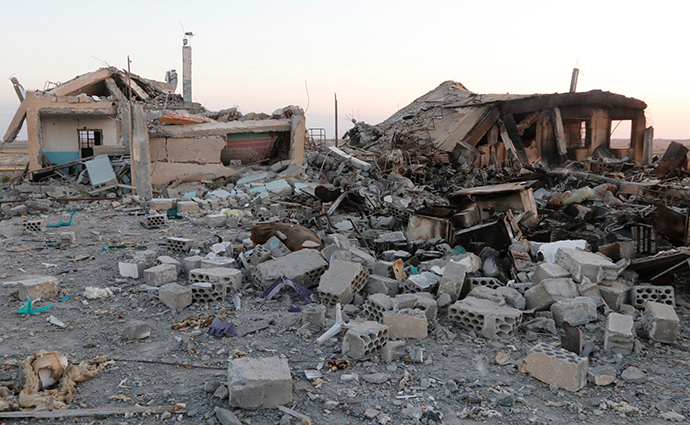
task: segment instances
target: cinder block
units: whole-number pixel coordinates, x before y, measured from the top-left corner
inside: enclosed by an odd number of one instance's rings
[[[556,254],[556,262],[570,272],[574,281],[580,282],[584,276],[588,278],[594,283],[599,283],[606,280],[615,280],[618,276],[618,267],[609,259],[602,255],[570,248],[559,248]]]
[[[61,243],[67,245],[74,245],[76,242],[76,236],[75,232],[61,232],[59,235]]]
[[[395,311],[387,311],[383,313],[383,324],[387,326],[389,331],[389,338],[396,339],[425,339],[428,334],[428,321],[424,312],[416,309],[403,309]]]
[[[234,258],[226,257],[216,257],[212,258],[205,258],[201,260],[200,268],[227,268],[236,269],[238,265],[236,260]]]
[[[253,271],[251,275],[251,279],[254,284],[260,288],[264,289],[271,285],[278,278],[284,275],[295,282],[307,287],[311,287],[318,283],[321,276],[325,271],[328,266],[328,264],[318,251],[310,249],[305,249],[293,252],[283,257],[266,261],[258,265]]]
[[[399,287],[401,293],[412,293],[429,292],[434,293],[437,291],[438,285],[441,279],[439,276],[431,272],[424,272],[414,275],[410,275]]]
[[[549,309],[552,304],[563,299],[573,298],[578,296],[577,288],[572,279],[566,278],[554,278],[552,279],[545,279],[532,287],[525,292],[526,308],[528,309],[545,310]]]
[[[16,294],[20,301],[27,301],[27,296],[32,300],[40,298],[43,300],[49,300],[54,298],[57,296],[58,288],[58,279],[52,276],[35,276],[16,281],[17,287]]]
[[[173,208],[175,200],[170,198],[154,198],[149,201],[149,208],[156,211],[167,210]]]
[[[374,263],[372,270],[372,274],[386,277],[390,278],[394,278],[393,269],[393,262],[380,260]]]
[[[45,232],[46,228],[44,220],[28,220],[23,222],[23,226],[24,232],[29,233],[41,232]]]
[[[175,266],[178,271],[181,267],[181,263],[175,259],[169,256],[160,256],[156,259],[157,265],[166,264]]]
[[[561,326],[562,322],[566,322],[572,326],[578,326],[597,320],[597,307],[595,302],[589,297],[574,297],[576,298],[565,299],[558,301],[551,305],[550,310],[557,325]]]
[[[651,340],[666,343],[674,343],[679,337],[679,319],[673,307],[658,302],[648,301],[646,304],[643,319],[643,326],[648,335]]]
[[[122,261],[118,262],[118,267],[120,275],[124,277],[129,277],[137,279],[142,277],[144,271],[148,266],[147,262],[144,258],[136,257],[130,260]]]
[[[159,287],[159,300],[171,309],[180,310],[192,304],[192,289],[186,286],[182,286],[175,283],[169,283]]]
[[[369,295],[369,296],[362,306],[362,315],[369,320],[379,322],[383,322],[383,315],[384,313],[393,309],[393,304],[391,298],[387,295],[378,293]]]
[[[369,357],[374,354],[384,346],[388,340],[388,329],[385,325],[371,321],[366,321],[355,327],[348,330],[343,338],[342,345],[342,354],[355,359],[359,359]]]
[[[647,301],[652,301],[669,305],[675,308],[675,303],[674,288],[671,286],[662,286],[640,285],[638,286],[633,286],[630,291],[630,300],[632,305],[638,308],[642,309]]]
[[[511,337],[519,326],[522,318],[522,314],[519,310],[509,307],[501,306],[491,301],[469,297],[450,305],[448,313],[448,320],[457,324],[462,328],[473,331],[477,334],[490,339],[508,338]]]
[[[242,283],[242,275],[241,270],[221,267],[219,268],[211,268],[191,269],[189,275],[189,280],[190,284],[202,282],[224,284],[236,290],[240,290]]]
[[[221,227],[225,227],[227,224],[227,216],[224,214],[210,214],[206,216],[205,215],[204,220],[205,224],[209,227],[217,228]]]
[[[319,328],[323,327],[325,321],[326,307],[322,304],[308,304],[302,308],[302,321],[303,325],[310,325]]]
[[[450,260],[446,265],[444,269],[443,275],[439,283],[437,294],[439,295],[445,293],[449,294],[453,302],[458,299],[462,292],[466,278],[467,268],[464,264],[458,263]]]
[[[492,289],[496,289],[502,286],[505,286],[501,281],[496,278],[492,277],[468,277],[467,282],[470,289],[471,290],[479,286],[483,286]]]
[[[406,354],[405,349],[406,341],[392,341],[388,340],[381,350],[381,356],[385,363],[390,363],[396,359],[404,357]]]
[[[178,252],[186,253],[190,251],[192,247],[194,240],[185,238],[173,237],[168,237],[166,240],[166,246],[168,250]]]
[[[539,380],[550,385],[552,384],[568,391],[578,391],[586,385],[588,372],[588,357],[580,357],[573,353],[563,349],[554,347],[545,343],[539,343],[531,349],[529,354],[524,360],[524,371],[529,373]]]
[[[486,286],[476,286],[471,290],[467,296],[476,298],[489,300],[498,304],[505,302],[505,299],[502,294],[493,289]]]
[[[399,290],[399,282],[394,279],[380,275],[370,274],[367,283],[363,289],[363,292],[369,294],[374,294],[378,293],[387,295],[389,296],[393,296],[397,294]]]
[[[201,263],[206,257],[196,255],[194,256],[187,257],[182,260],[182,268],[187,276],[191,270],[201,268]]]
[[[611,312],[608,316],[604,337],[604,350],[617,354],[630,355],[634,347],[634,322],[632,316],[615,313]]]
[[[271,254],[268,249],[267,249],[262,245],[258,245],[254,247],[254,248],[251,254],[248,259],[250,264],[254,266],[257,266],[263,262],[271,259],[272,258]]]
[[[531,279],[536,284],[540,283],[543,279],[564,278],[570,278],[570,272],[561,266],[557,264],[553,263],[541,263],[536,267]]]
[[[155,215],[150,215],[146,217],[146,224],[149,226],[164,226],[167,222],[167,216],[164,214],[157,214]]]
[[[220,302],[226,299],[228,285],[223,283],[198,282],[190,285],[192,296],[192,301],[205,303],[216,302]]]
[[[144,339],[150,336],[151,332],[151,326],[141,321],[133,321],[126,326],[124,330],[124,338],[129,341],[140,339]]]
[[[162,265],[155,266],[148,269],[144,270],[143,274],[145,283],[152,286],[161,286],[167,283],[175,282],[177,279],[177,269],[174,265],[170,264],[160,264]]]
[[[368,271],[361,264],[350,262],[334,260],[329,267],[321,277],[318,289],[319,294],[323,303],[329,305],[334,305],[338,303],[345,304],[349,304],[353,299],[354,295],[360,291],[368,281]]]
[[[193,201],[178,201],[176,207],[177,205],[177,209],[178,213],[183,213],[196,212],[200,210],[200,207],[198,203]]]
[[[258,358],[241,357],[230,361],[228,372],[228,380],[229,402],[231,406],[247,409],[272,408],[292,402],[292,381],[287,359],[278,357]]]
[[[291,252],[289,248],[275,236],[272,236],[267,242],[262,245],[266,248],[274,258],[283,257]]]
[[[412,308],[423,311],[427,317],[429,321],[436,319],[438,310],[438,306],[435,299],[428,293],[424,292],[425,293],[411,294],[417,300]]]
[[[617,311],[620,307],[622,305],[627,303],[629,288],[618,280],[606,285],[600,284],[598,286],[600,295],[609,307],[610,308]]]

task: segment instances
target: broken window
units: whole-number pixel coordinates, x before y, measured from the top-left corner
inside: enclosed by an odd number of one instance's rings
[[[577,119],[566,119],[568,120],[563,120],[564,130],[567,143],[569,149],[573,149],[588,148],[591,142],[591,128],[589,120]]]
[[[631,148],[631,138],[632,120],[611,120],[610,125],[610,142],[609,147],[612,149],[627,149]]]
[[[85,158],[90,157],[94,155],[94,146],[102,146],[102,130],[98,129],[84,129],[82,130],[78,130],[78,138],[79,142],[80,154],[81,158]]]

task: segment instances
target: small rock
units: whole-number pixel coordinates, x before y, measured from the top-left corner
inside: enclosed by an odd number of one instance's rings
[[[217,407],[215,412],[216,416],[214,417],[219,421],[221,425],[242,425],[241,421],[239,420],[233,412],[227,409]]]
[[[441,308],[448,306],[452,301],[451,295],[447,293],[443,293],[438,297],[437,301],[437,305],[440,309]]]
[[[204,383],[204,391],[208,393],[214,393],[218,388],[221,384],[219,381],[215,380],[211,380]]]
[[[512,394],[499,394],[496,399],[496,403],[501,406],[507,407],[511,407],[514,403],[514,398]]]
[[[148,324],[141,322],[136,321],[131,323],[126,327],[124,331],[124,335],[125,339],[130,340],[144,339],[150,336],[151,332],[151,328]]]
[[[458,391],[458,386],[456,382],[451,380],[446,384],[446,388],[451,392],[454,393]]]
[[[280,425],[290,425],[291,423],[291,416],[287,414],[284,414],[281,418],[279,424]]]
[[[431,382],[429,378],[423,378],[421,379],[420,380],[420,386],[422,389],[426,389],[430,388],[431,384]]]
[[[630,383],[641,384],[646,381],[646,376],[644,372],[640,369],[636,367],[632,366],[625,369],[621,374],[621,378],[625,381]]]
[[[673,422],[684,422],[686,418],[685,417],[685,416],[674,411],[668,411],[670,412],[665,412],[659,415],[662,419]]]
[[[594,383],[596,385],[601,386],[605,386],[611,384],[615,379],[616,375],[616,371],[613,366],[609,365],[605,365],[603,366],[599,366],[589,369],[588,374],[590,382]]]
[[[229,392],[227,387],[223,385],[220,385],[215,391],[213,395],[215,397],[221,399],[225,399],[229,397]]]
[[[362,380],[369,383],[376,384],[382,384],[386,382],[390,379],[390,375],[382,373],[374,373],[372,374],[366,374],[361,376]]]
[[[332,410],[337,407],[339,403],[336,401],[329,400],[324,403],[324,409],[327,410]]]
[[[377,417],[379,413],[376,409],[371,408],[367,408],[364,413],[365,417],[366,417],[369,419],[373,419]]]
[[[417,420],[421,419],[423,415],[423,411],[421,408],[409,405],[405,405],[402,409],[401,414],[405,417],[411,418]]]

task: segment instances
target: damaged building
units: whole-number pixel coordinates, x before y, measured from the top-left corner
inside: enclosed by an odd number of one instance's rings
[[[14,84],[21,103],[4,137],[4,143],[13,142],[26,121],[29,154],[28,169],[34,180],[39,180],[58,170],[54,165],[73,166],[99,155],[109,155],[113,157],[131,156],[142,173],[150,174],[150,181],[153,186],[174,180],[202,176],[213,178],[231,175],[233,171],[228,165],[265,164],[285,160],[301,164],[306,136],[305,118],[301,108],[294,106],[278,109],[272,115],[254,113],[243,115],[236,107],[218,112],[208,111],[199,104],[185,101],[175,93],[172,85],[109,67],[91,72],[45,90],[25,91],[15,78]]]
[[[546,165],[561,165],[567,160],[580,161],[593,156],[598,157],[631,158],[639,165],[650,165],[653,129],[647,127],[644,113],[646,105],[643,101],[617,94],[598,90],[583,92],[526,95],[473,93],[460,83],[447,80],[435,89],[420,97],[377,126],[377,131],[364,127],[365,141],[381,137],[395,145],[403,146],[411,141],[448,153],[453,163],[473,163],[484,165],[511,162],[527,165],[539,160]],[[612,145],[611,140],[612,130],[622,124],[630,129],[630,139],[623,145]]]

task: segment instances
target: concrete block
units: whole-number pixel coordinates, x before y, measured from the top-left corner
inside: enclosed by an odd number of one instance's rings
[[[642,309],[648,300],[669,305],[675,308],[675,299],[673,286],[662,286],[640,285],[638,286],[633,286],[630,291],[630,301],[633,306]]]
[[[179,271],[181,267],[181,263],[177,260],[169,256],[160,256],[156,259],[157,265],[166,264],[175,266],[178,271]]]
[[[272,408],[292,402],[292,381],[287,359],[278,357],[258,358],[242,357],[230,361],[228,372],[228,379],[229,401],[230,405],[246,409],[267,408]]]
[[[403,309],[395,311],[387,311],[383,313],[383,324],[387,326],[389,331],[389,338],[394,339],[425,339],[428,334],[428,320],[424,312],[416,309]]]
[[[149,226],[163,226],[167,224],[167,215],[163,214],[157,214],[155,215],[150,215],[146,217],[146,224]]]
[[[524,371],[530,374],[539,380],[550,385],[552,384],[568,391],[578,391],[586,385],[588,373],[588,357],[580,357],[573,353],[563,349],[554,347],[545,343],[539,343],[531,349],[527,357],[524,358]]]
[[[613,383],[616,377],[616,371],[614,367],[610,365],[605,365],[603,366],[599,366],[589,369],[588,374],[589,381],[594,384],[598,386],[605,386]]]
[[[355,327],[348,330],[343,338],[342,345],[342,351],[343,355],[347,355],[351,358],[358,359],[369,357],[374,354],[382,348],[388,340],[388,329],[386,325],[371,321],[366,321]]]
[[[489,300],[498,304],[505,303],[505,299],[502,294],[493,289],[486,286],[477,286],[470,291],[467,296],[476,298]]]
[[[187,257],[182,260],[182,267],[186,275],[189,275],[189,272],[193,269],[197,269],[201,268],[201,263],[206,257],[196,255],[194,256]]]
[[[68,245],[74,245],[76,242],[76,236],[75,232],[61,232],[59,235],[60,240],[61,244]]]
[[[605,303],[600,293],[598,284],[593,283],[586,278],[584,278],[582,282],[577,285],[578,292],[580,296],[591,298],[595,303],[597,307],[603,306]]]
[[[57,296],[58,288],[58,279],[52,276],[33,276],[16,281],[16,295],[20,301],[27,301],[27,296],[32,300],[40,298],[45,301],[53,299]]]
[[[242,275],[241,270],[229,268],[220,267],[218,268],[203,268],[190,270],[189,279],[190,284],[202,282],[224,284],[236,290],[240,290],[242,283]]]
[[[573,298],[578,296],[577,288],[572,279],[566,278],[554,278],[543,280],[529,289],[525,292],[526,308],[528,309],[545,310],[549,309],[552,304],[563,299]]]
[[[643,318],[643,327],[651,340],[666,343],[675,343],[679,336],[679,319],[673,307],[658,302],[648,301],[645,306]]]
[[[451,257],[451,261],[464,265],[467,273],[473,273],[481,269],[482,262],[480,258],[476,254],[472,253],[466,253]]]
[[[144,339],[150,336],[151,332],[151,327],[147,324],[143,322],[139,321],[135,321],[129,323],[124,330],[124,338],[129,341],[140,339]]]
[[[502,282],[496,278],[492,277],[467,277],[467,283],[471,291],[475,287],[482,286],[487,287],[491,289],[496,289],[502,286],[505,286],[503,282]]]
[[[435,299],[429,294],[425,292],[426,293],[411,294],[416,298],[416,302],[412,308],[423,311],[427,317],[429,321],[436,319],[438,310],[438,306]]]
[[[597,307],[595,302],[589,297],[574,297],[576,298],[565,299],[558,301],[551,305],[550,310],[557,325],[561,326],[562,322],[567,322],[572,326],[578,326],[597,320]]]
[[[274,258],[282,257],[290,253],[290,250],[281,240],[274,236],[272,236],[267,242],[262,245],[266,248]]]
[[[621,282],[616,281],[606,285],[600,284],[598,286],[600,295],[609,307],[610,308],[617,311],[621,305],[626,304],[628,299],[629,288]]]
[[[200,268],[204,269],[205,268],[227,268],[236,269],[238,266],[237,262],[234,258],[226,257],[215,257],[213,258],[206,258],[202,259],[200,264]]]
[[[540,263],[535,269],[531,279],[536,284],[540,283],[543,279],[564,278],[570,278],[570,272],[561,266],[557,264],[553,263]]]
[[[414,275],[410,275],[400,286],[400,293],[414,293],[427,292],[436,293],[441,277],[431,272],[424,272]]]
[[[405,349],[406,341],[392,341],[388,340],[381,350],[381,356],[385,363],[390,363],[393,361],[406,355]]]
[[[511,337],[519,326],[522,318],[522,314],[519,310],[509,307],[501,306],[491,301],[469,297],[450,305],[448,312],[448,320],[467,330],[473,331],[478,335],[491,339],[507,338]]]
[[[378,293],[383,294],[390,296],[396,295],[399,291],[399,282],[394,279],[380,275],[370,274],[367,283],[363,289],[363,292],[367,294],[374,294]]]
[[[437,294],[441,294],[445,293],[449,294],[453,302],[457,300],[462,292],[466,278],[467,269],[466,265],[451,260],[446,265],[444,269],[443,275],[439,283]]]
[[[383,317],[384,313],[393,310],[393,303],[390,297],[384,294],[370,294],[369,296],[362,306],[362,315],[369,320],[379,322],[383,322]]]
[[[605,256],[575,249],[567,248],[559,248],[556,254],[556,263],[568,270],[571,274],[574,281],[581,282],[583,277],[587,277],[594,283],[599,283],[606,280],[615,280],[618,276],[618,267],[609,259]]]
[[[494,290],[502,295],[505,300],[506,304],[511,307],[521,310],[525,309],[526,301],[522,294],[518,291],[512,287],[503,286]]]
[[[122,261],[118,262],[118,267],[120,275],[124,277],[129,277],[137,279],[142,277],[144,270],[149,266],[145,259],[139,257],[130,260]]]
[[[192,304],[192,289],[187,286],[182,286],[175,283],[169,283],[159,287],[159,300],[171,309],[180,310]]]
[[[221,302],[226,299],[228,290],[228,285],[224,283],[197,282],[190,285],[192,296],[192,301],[205,303],[216,302]]]
[[[23,222],[23,228],[24,232],[28,233],[45,232],[46,228],[44,220],[28,220]]]
[[[250,264],[254,266],[257,266],[263,262],[272,259],[272,255],[268,249],[262,245],[258,245],[254,247],[254,248],[251,254],[248,259]]]
[[[166,248],[171,251],[178,252],[186,253],[190,251],[192,247],[194,241],[193,239],[174,237],[167,237],[166,240]]]
[[[313,326],[317,328],[322,328],[324,324],[325,320],[326,308],[323,304],[308,304],[302,308],[302,321],[303,325],[308,325]]]
[[[156,211],[167,210],[173,208],[176,199],[166,198],[154,198],[149,201],[149,208]]]
[[[633,317],[612,312],[608,315],[604,338],[604,350],[617,354],[629,355],[633,352],[635,335]]]
[[[348,304],[353,300],[354,294],[358,293],[365,285],[368,281],[368,270],[358,263],[335,260],[320,278],[318,289],[319,294],[323,303],[329,305],[334,305],[338,303],[344,304]]]
[[[326,270],[328,264],[318,251],[310,249],[304,249],[302,250],[293,252],[283,257],[263,262],[254,269],[251,274],[251,279],[254,284],[260,288],[264,289],[273,284],[275,280],[283,275],[296,282],[304,286],[309,287],[313,286],[318,283],[321,276]]]
[[[143,275],[145,283],[152,286],[161,286],[167,283],[175,282],[177,279],[177,267],[171,264],[161,264],[144,270]]]
[[[209,227],[217,228],[221,227],[225,227],[227,224],[227,216],[224,214],[210,214],[206,216],[205,215],[204,220],[205,224]]]
[[[178,213],[182,213],[197,212],[201,209],[200,208],[199,204],[193,201],[178,201],[176,205]]]
[[[372,271],[372,274],[386,277],[390,278],[394,278],[393,269],[393,262],[380,260],[374,263]]]

